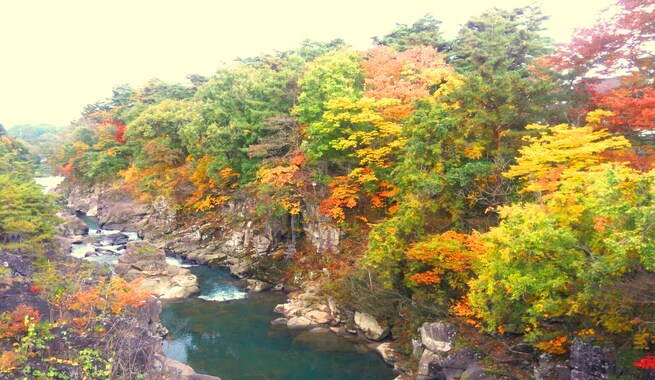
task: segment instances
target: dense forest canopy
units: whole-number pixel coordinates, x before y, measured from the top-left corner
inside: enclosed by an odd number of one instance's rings
[[[630,342],[641,350],[655,346],[655,271],[654,152],[647,136],[655,127],[655,89],[653,51],[655,1],[619,0],[609,15],[592,28],[579,31],[570,44],[555,47],[542,33],[545,17],[536,6],[509,10],[492,8],[464,24],[454,40],[445,40],[439,29],[440,22],[430,15],[374,39],[375,48],[358,52],[339,40],[323,43],[307,40],[297,49],[243,60],[221,67],[212,77],[191,76],[188,86],[153,80],[141,87],[117,86],[111,98],[86,106],[55,158],[63,174],[78,184],[118,183],[143,200],[170,199],[184,216],[216,214],[229,199],[247,196],[258,199],[260,215],[301,215],[304,205],[314,204],[350,237],[366,236],[366,242],[349,251],[333,282],[354,293],[349,302],[386,320],[429,314],[460,316],[494,334],[519,333],[545,351],[558,353],[570,338],[583,331]]]

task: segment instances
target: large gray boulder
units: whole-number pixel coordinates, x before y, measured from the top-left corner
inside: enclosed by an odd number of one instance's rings
[[[607,379],[612,375],[616,374],[616,360],[617,352],[615,348],[611,347],[605,347],[595,346],[588,342],[576,338],[573,340],[570,357],[570,364],[573,369],[571,372],[571,380],[588,380]]]
[[[449,352],[453,347],[457,333],[456,327],[452,324],[441,322],[430,323],[426,322],[422,326],[420,330],[422,344],[429,350],[436,352]]]
[[[372,315],[365,313],[355,312],[354,321],[357,326],[364,334],[368,339],[375,341],[379,341],[383,339],[388,336],[390,331],[388,327],[383,327]]]
[[[141,288],[150,292],[161,299],[173,300],[187,298],[200,293],[196,277],[187,269],[167,264],[164,251],[153,244],[143,241],[128,242],[126,254],[118,258],[118,263],[115,267],[116,273],[127,280],[141,279],[140,284]]]
[[[63,222],[57,226],[58,232],[59,230],[61,236],[68,237],[83,235],[87,234],[89,229],[85,222],[69,211],[64,210],[57,213],[56,216],[64,220]]]

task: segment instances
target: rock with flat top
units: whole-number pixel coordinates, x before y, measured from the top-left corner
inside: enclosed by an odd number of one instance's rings
[[[425,322],[420,330],[422,344],[429,350],[433,352],[449,352],[453,347],[457,333],[456,327],[452,324],[441,322],[429,323]]]

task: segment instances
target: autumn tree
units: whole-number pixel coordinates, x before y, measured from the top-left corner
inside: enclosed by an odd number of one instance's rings
[[[523,148],[517,162],[505,175],[526,178],[524,191],[544,193],[532,202],[515,203],[500,208],[501,224],[484,235],[487,251],[475,265],[476,278],[471,282],[469,297],[474,308],[483,318],[488,329],[528,333],[526,340],[535,341],[547,338],[557,327],[551,323],[560,318],[578,328],[585,325],[612,333],[631,332],[636,342],[652,339],[652,331],[649,326],[651,307],[628,294],[639,278],[651,276],[654,268],[650,225],[654,216],[649,206],[653,189],[653,174],[642,174],[617,163],[603,163],[600,157],[604,151],[620,148],[628,144],[625,139],[587,128],[558,126],[530,141],[531,145]],[[635,316],[644,323],[633,324]],[[559,326],[559,334],[566,328]],[[642,286],[649,287],[647,280]]]
[[[652,50],[652,41],[655,34],[655,1],[619,0],[604,11],[594,27],[577,30],[570,43],[560,46],[556,55],[550,58],[549,63],[566,77],[569,84],[574,90],[575,109],[580,113],[597,108],[601,108],[615,112],[607,127],[611,130],[627,133],[652,129],[655,125],[655,116],[652,112],[655,96],[653,79],[655,75],[655,57]],[[638,133],[633,133],[633,137],[639,137]]]

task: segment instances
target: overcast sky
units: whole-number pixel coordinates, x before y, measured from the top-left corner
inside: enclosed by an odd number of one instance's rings
[[[551,16],[548,34],[558,42],[567,42],[574,28],[593,25],[599,11],[615,1],[609,0],[340,0],[321,1],[301,0],[188,0],[180,1],[158,0],[16,0],[0,2],[0,122],[7,126],[25,123],[48,123],[64,125],[77,118],[84,105],[109,97],[114,86],[126,83],[138,86],[152,78],[182,82],[189,73],[212,75],[222,62],[230,62],[235,58],[293,49],[304,39],[324,41],[340,38],[361,50],[370,47],[370,37],[383,35],[394,29],[396,23],[410,24],[427,13],[442,21],[442,28],[447,38],[453,37],[470,16],[477,15],[492,6],[509,9],[533,3],[541,5],[544,13]]]

